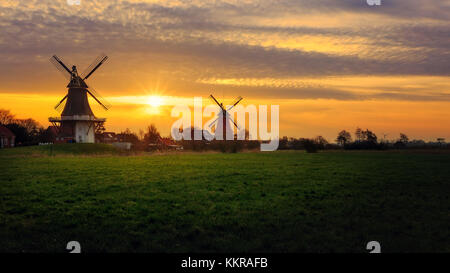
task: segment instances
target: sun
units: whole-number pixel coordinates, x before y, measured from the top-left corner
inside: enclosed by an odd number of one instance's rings
[[[153,96],[149,96],[147,100],[147,104],[153,107],[158,107],[163,105],[164,101],[165,100],[162,97],[158,96],[151,95]]]

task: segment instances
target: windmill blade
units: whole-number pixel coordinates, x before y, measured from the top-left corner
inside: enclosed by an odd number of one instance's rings
[[[217,122],[220,117],[217,117],[214,121],[210,123],[209,127],[212,128],[213,125]]]
[[[53,108],[56,109],[59,113],[61,109],[59,108],[61,108],[60,105],[61,107],[63,102],[65,102],[63,101],[67,99],[68,95],[67,95]]]
[[[82,75],[83,80],[85,80],[91,76],[103,63],[105,63],[108,58],[109,57],[104,54],[100,54],[89,67],[83,72],[83,77]]]
[[[50,60],[59,71],[69,80],[72,74],[71,70],[69,70],[69,69],[60,58],[55,55],[53,55],[50,59]]]
[[[236,121],[230,119],[234,125],[235,125],[238,130],[240,129],[238,125],[234,122]]]
[[[98,99],[88,90],[86,88],[86,90],[94,99],[95,100],[106,110],[108,110],[108,107],[105,105]]]
[[[90,84],[87,90],[86,88],[86,90],[101,106],[106,110],[108,110],[111,106],[111,104],[105,99],[96,91],[95,90]]]
[[[56,110],[58,113],[62,113],[65,107],[65,104],[60,104],[56,109]]]
[[[238,130],[239,130],[239,127],[231,117],[227,111],[226,115],[226,119],[227,118],[235,125]]]
[[[225,110],[223,106],[218,102],[212,94],[211,93],[210,98],[223,110]]]
[[[234,104],[227,109],[227,111],[228,111],[235,107],[242,99],[243,99],[240,95],[236,100]]]

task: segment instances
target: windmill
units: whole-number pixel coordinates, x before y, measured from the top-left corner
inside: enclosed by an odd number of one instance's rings
[[[107,111],[110,105],[95,91],[91,85],[87,85],[86,80],[109,58],[105,55],[100,55],[86,70],[81,76],[78,74],[76,66],[74,64],[71,71],[61,59],[54,55],[50,60],[63,74],[69,81],[68,87],[68,92],[58,103],[55,107],[59,112],[64,104],[60,118],[49,117],[49,121],[58,129],[57,141],[68,142],[91,143],[95,143],[95,135],[94,131],[97,126],[102,126],[106,119],[104,118],[97,118],[93,113],[88,101],[88,94]]]
[[[218,116],[209,126],[211,129],[215,124],[217,121],[217,125],[215,127],[215,138],[218,140],[226,140],[226,130],[227,128],[232,129],[233,127],[229,124],[230,120],[239,131],[239,127],[233,120],[228,112],[238,104],[243,98],[239,96],[231,106],[227,109],[226,110],[223,104],[224,103],[219,103],[213,95],[210,95],[210,97],[220,108],[220,113],[219,111]]]

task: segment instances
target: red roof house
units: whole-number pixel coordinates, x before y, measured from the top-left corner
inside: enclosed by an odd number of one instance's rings
[[[15,135],[6,127],[2,125],[0,125],[0,148],[3,148],[14,147],[15,143]]]

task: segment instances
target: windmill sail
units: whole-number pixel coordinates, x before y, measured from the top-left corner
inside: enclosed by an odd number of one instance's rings
[[[72,72],[69,69],[60,58],[55,55],[53,55],[50,59],[50,60],[55,67],[61,72],[66,79],[70,80]]]
[[[60,113],[61,113],[63,108],[62,106],[64,105],[63,102],[67,99],[68,95],[67,95],[53,108],[55,109]]]
[[[89,84],[87,91],[105,110],[109,110],[109,109],[111,106],[111,104],[101,95],[95,90],[91,84]]]
[[[91,76],[108,58],[109,57],[104,54],[100,54],[91,64],[91,65],[86,68],[83,72],[81,77],[85,80]]]

